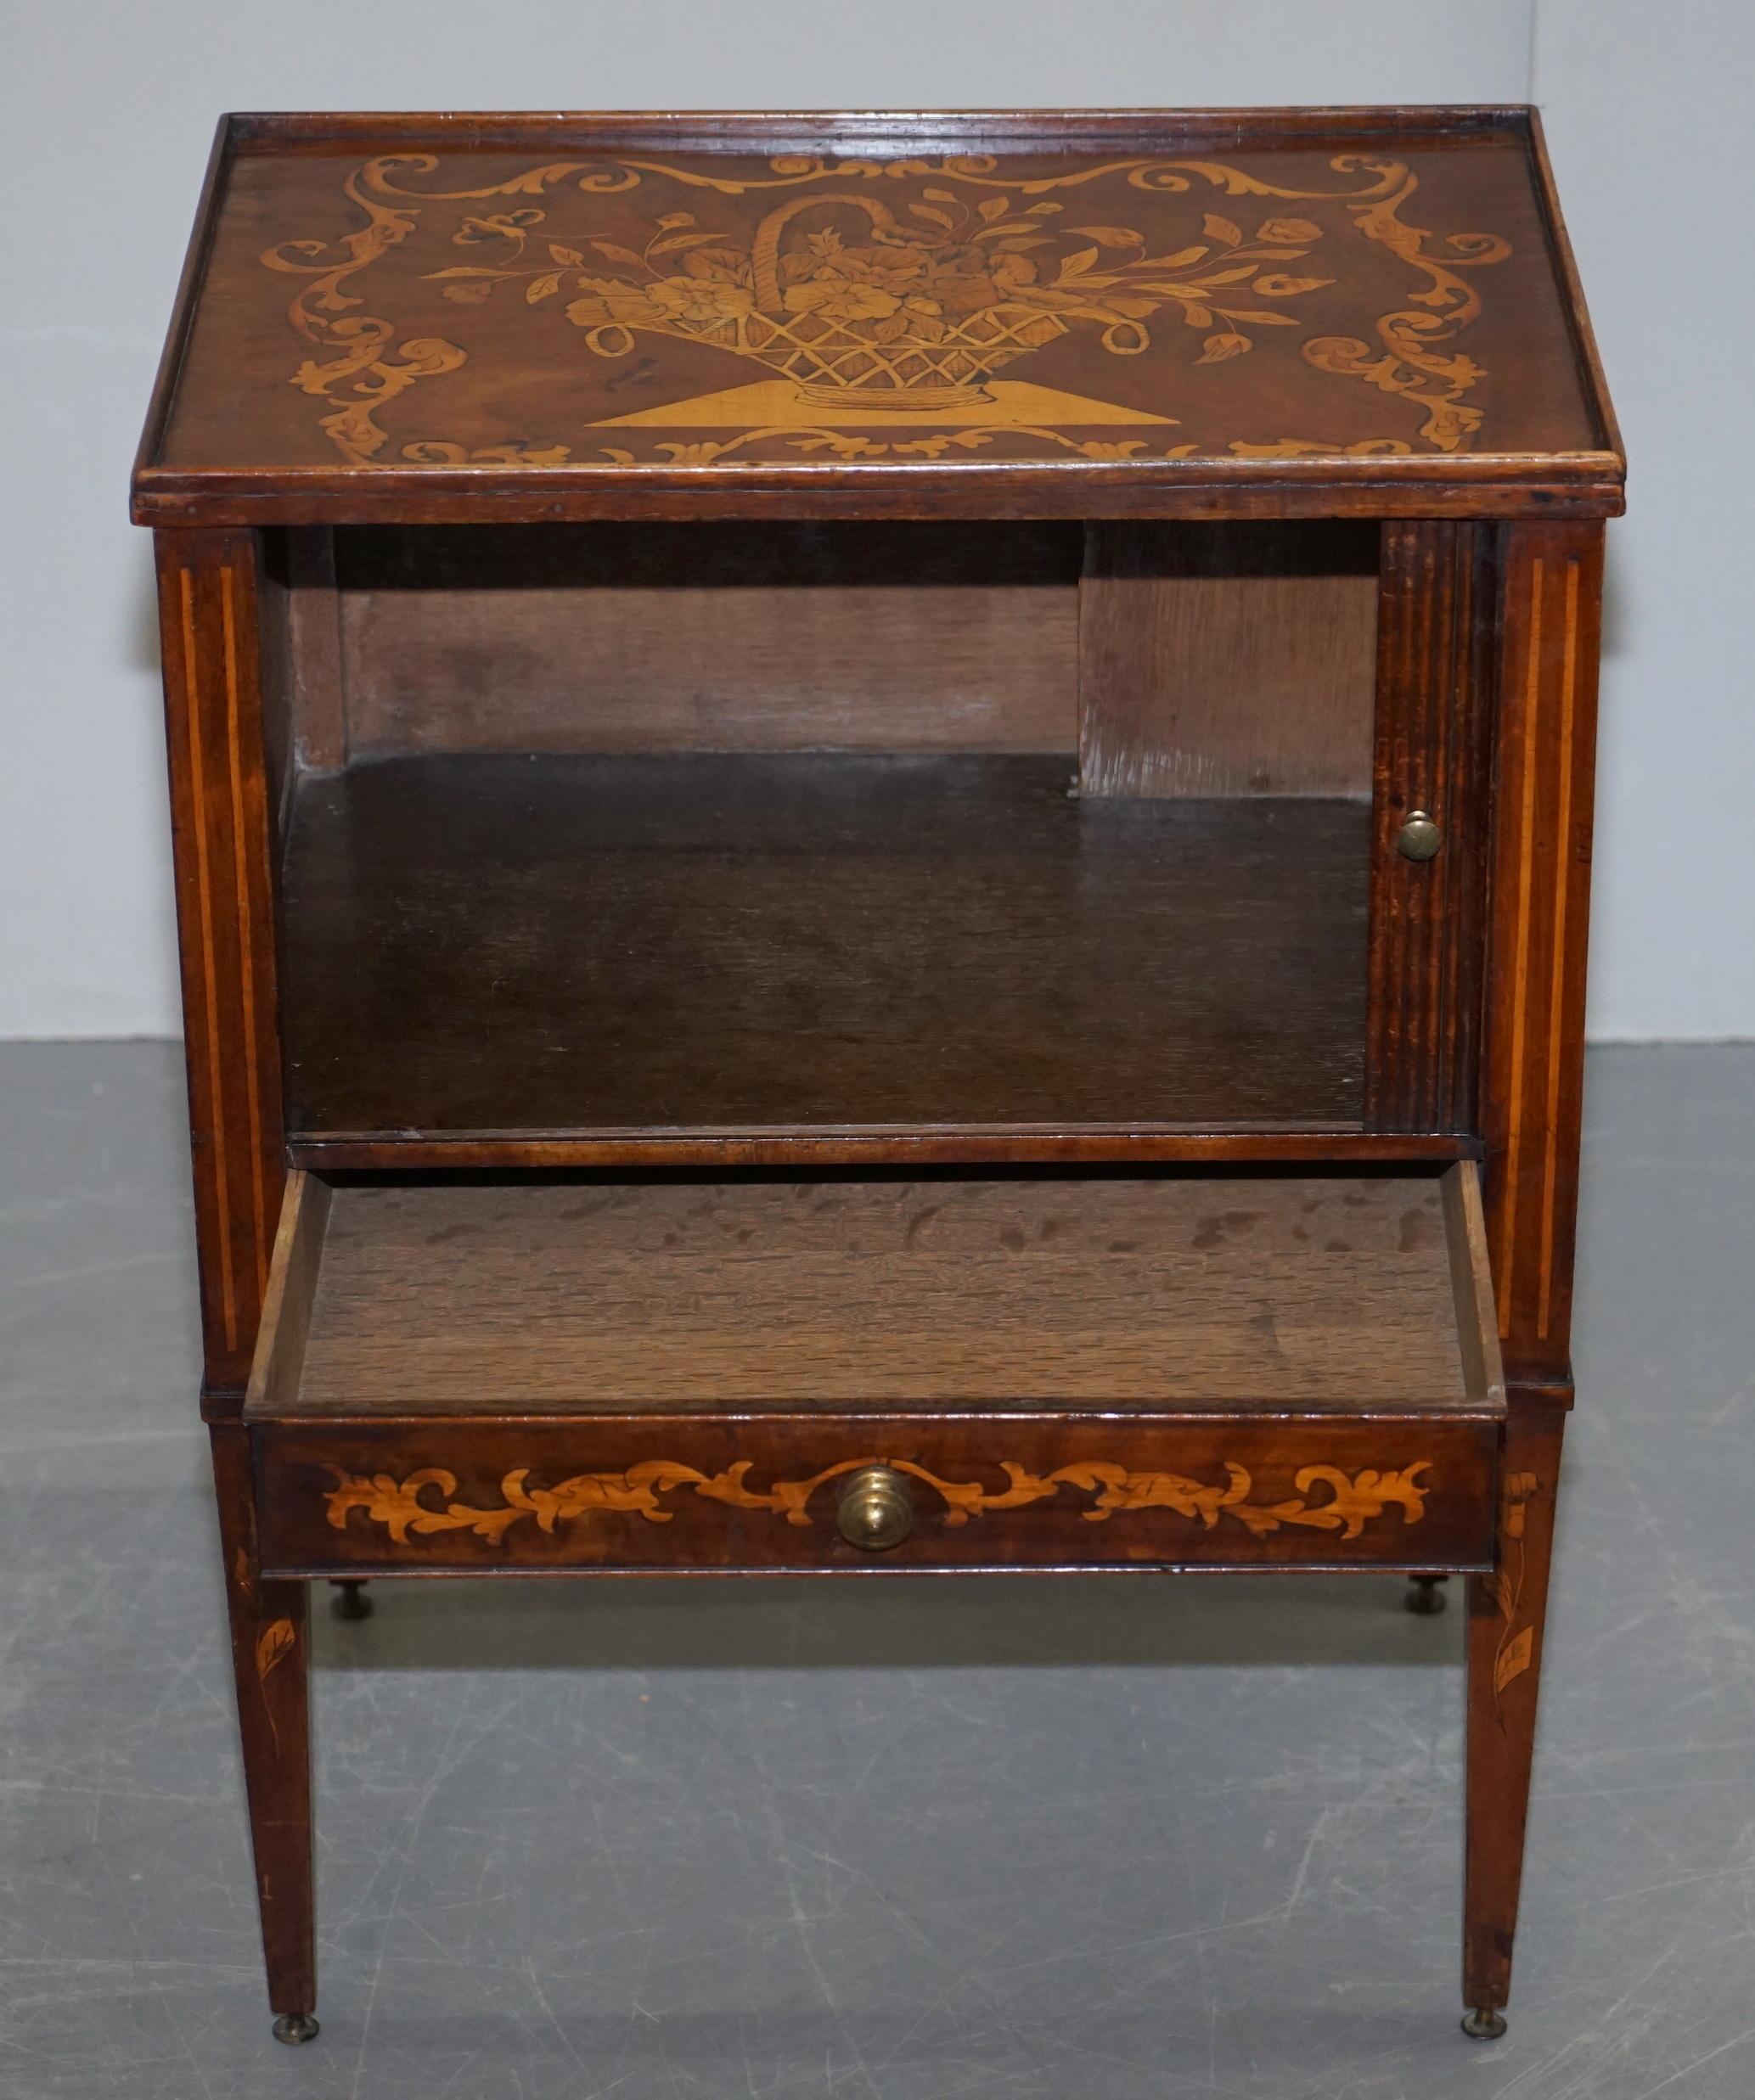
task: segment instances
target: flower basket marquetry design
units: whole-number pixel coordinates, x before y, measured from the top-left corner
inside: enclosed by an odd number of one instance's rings
[[[335,243],[301,239],[269,247],[262,264],[302,279],[288,317],[312,351],[292,382],[325,403],[320,427],[351,465],[630,464],[647,456],[694,467],[791,451],[846,460],[939,457],[994,444],[1097,458],[1187,458],[1212,446],[1163,441],[1179,421],[1178,372],[1227,363],[1285,336],[1307,363],[1406,405],[1383,434],[1338,444],[1303,437],[1229,441],[1231,452],[1254,457],[1466,450],[1480,426],[1479,366],[1449,345],[1481,312],[1468,272],[1507,257],[1510,243],[1490,233],[1430,234],[1404,216],[1420,180],[1403,161],[1348,153],[1330,160],[1329,187],[1287,187],[1222,160],[1139,157],[1075,165],[1060,174],[1015,174],[989,155],[886,160],[776,156],[758,172],[720,172],[709,154],[672,162],[624,158],[548,163],[478,188],[429,188],[437,157],[405,153],[357,167],[341,186],[368,223]],[[695,435],[575,446],[543,441],[475,449],[438,434],[392,446],[377,416],[415,383],[458,370],[477,351],[362,313],[361,274],[419,235],[423,250],[452,222],[448,259],[418,272],[418,284],[453,307],[547,308],[593,359],[619,364],[659,339],[724,353],[751,374],[748,383],[592,419],[600,432],[690,430]],[[1035,384],[1020,367],[1075,334],[1115,359],[1156,358],[1152,408]],[[1358,237],[1405,264],[1415,279],[1398,306],[1371,317],[1376,340],[1324,332],[1309,317],[1312,296],[1350,284]],[[1131,425],[1145,435],[1089,435],[1090,425]]]

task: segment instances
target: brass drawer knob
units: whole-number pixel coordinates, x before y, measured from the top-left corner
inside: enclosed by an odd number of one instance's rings
[[[1438,825],[1428,812],[1417,809],[1410,812],[1398,833],[1396,842],[1398,850],[1405,858],[1416,862],[1430,861],[1440,851],[1443,843],[1443,835]]]
[[[894,1547],[909,1535],[914,1517],[912,1500],[906,1480],[889,1467],[866,1467],[849,1476],[840,1495],[836,1519],[842,1536],[854,1547],[874,1552]]]

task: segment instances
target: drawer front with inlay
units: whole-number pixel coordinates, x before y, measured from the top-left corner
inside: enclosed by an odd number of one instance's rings
[[[1497,1428],[1490,1420],[1051,1420],[1032,1416],[920,1420],[796,1417],[726,1421],[700,1418],[284,1425],[257,1436],[262,1558],[275,1571],[419,1573],[492,1570],[841,1571],[883,1569],[1285,1567],[1488,1568]]]

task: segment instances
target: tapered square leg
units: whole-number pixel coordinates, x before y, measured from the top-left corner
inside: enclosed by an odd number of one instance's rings
[[[1468,2012],[1465,2030],[1479,2040],[1504,2032],[1499,2012],[1508,2001],[1522,1874],[1555,1507],[1564,1417],[1557,1409],[1530,1408],[1514,1415],[1507,1428],[1502,1462],[1496,1571],[1469,1582],[1466,1813],[1463,1995]]]
[[[256,1570],[248,1441],[242,1429],[216,1424],[211,1437],[245,1780],[269,1999],[277,2038],[291,2043],[315,2035],[314,1869],[308,1699],[308,1585],[300,1581],[262,1581]]]

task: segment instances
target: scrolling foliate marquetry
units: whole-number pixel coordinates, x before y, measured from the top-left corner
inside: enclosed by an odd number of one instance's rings
[[[920,1482],[944,1503],[944,1523],[956,1527],[988,1512],[1015,1509],[1058,1496],[1063,1488],[1094,1496],[1083,1519],[1098,1524],[1117,1513],[1165,1508],[1212,1530],[1228,1519],[1259,1538],[1291,1525],[1359,1536],[1367,1524],[1398,1508],[1403,1524],[1416,1524],[1425,1514],[1426,1463],[1379,1471],[1312,1464],[1297,1471],[1293,1496],[1271,1503],[1252,1500],[1255,1485],[1246,1468],[1226,1461],[1223,1483],[1207,1483],[1168,1472],[1133,1470],[1120,1462],[1081,1462],[1039,1475],[1013,1462],[1004,1463],[1004,1488],[945,1479],[912,1462],[869,1456],[846,1460],[798,1480],[779,1480],[766,1489],[751,1487],[747,1460],[712,1475],[681,1462],[650,1459],[621,1472],[581,1474],[547,1488],[531,1485],[528,1468],[509,1470],[499,1483],[500,1502],[480,1507],[458,1499],[458,1478],[440,1467],[423,1468],[399,1480],[389,1473],[363,1476],[331,1467],[337,1485],[325,1492],[329,1524],[345,1530],[352,1511],[362,1510],[399,1545],[415,1536],[462,1530],[498,1546],[510,1528],[529,1519],[543,1531],[601,1513],[638,1513],[654,1524],[672,1520],[663,1498],[679,1491],[737,1508],[768,1512],[802,1529],[813,1525],[812,1498],[828,1482],[872,1466],[885,1466]],[[442,1507],[423,1500],[430,1488]]]
[[[1327,160],[1321,185],[1278,182],[1223,160],[1140,156],[1065,161],[1046,172],[987,156],[866,159],[609,156],[536,164],[491,182],[459,185],[432,154],[380,156],[350,171],[340,188],[363,227],[270,245],[262,264],[301,279],[288,318],[309,352],[291,373],[340,458],[352,466],[703,466],[777,458],[936,460],[951,454],[1149,461],[1218,452],[1248,458],[1465,452],[1482,428],[1483,368],[1454,345],[1482,311],[1471,272],[1508,258],[1511,244],[1495,233],[1426,231],[1410,216],[1421,180],[1403,160],[1348,153]],[[1178,430],[1192,372],[1280,357],[1381,397],[1370,435],[1235,435],[1188,441]],[[426,434],[393,438],[379,418],[409,389],[487,364],[515,390],[539,351],[545,404],[575,375],[596,370],[581,424],[486,446],[447,433],[442,385],[435,384]],[[1150,386],[1119,385],[1118,369],[1143,359]],[[1077,351],[1075,391],[1066,362],[1040,369],[1054,351]],[[1224,395],[1207,391],[1204,411],[1224,413]]]

